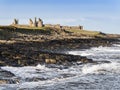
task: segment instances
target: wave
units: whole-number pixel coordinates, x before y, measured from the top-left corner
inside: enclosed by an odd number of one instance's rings
[[[18,67],[11,67],[9,66],[1,67],[1,69],[12,72],[14,75],[23,79],[28,78],[36,77],[40,76],[39,72],[38,74],[36,73],[38,70],[42,72],[49,71],[49,68],[45,67],[45,65],[39,65],[39,64],[35,67],[36,66],[32,66]],[[43,76],[44,78],[44,75]]]
[[[17,86],[17,89],[26,88],[34,88],[40,86],[38,87],[51,86],[57,83],[57,84],[65,82],[67,78],[70,78],[80,74],[81,72],[81,71],[77,66],[73,66],[66,69],[53,68],[49,68],[44,65],[40,65],[40,64],[36,66],[32,66],[18,67],[9,67],[11,66],[0,67],[4,70],[6,70],[12,72],[14,75],[15,73],[15,76],[20,78],[20,83],[15,85],[11,85],[11,84],[5,86],[8,87],[12,87],[16,88]],[[39,80],[35,81],[34,80],[35,78]],[[27,81],[29,80],[33,79],[32,80],[34,81]],[[40,78],[42,79],[39,79]]]
[[[113,46],[118,47],[120,47],[120,43],[118,44],[113,44]]]
[[[85,65],[82,69],[82,73],[85,74],[91,74],[96,73],[94,74],[99,74],[104,73],[102,74],[107,73],[120,73],[120,63],[114,62],[111,63],[107,64],[109,63],[105,64],[91,65],[93,66],[89,65],[91,66]]]
[[[65,53],[75,55],[85,56],[89,57],[90,56],[98,56],[99,58],[102,57],[118,57],[120,53],[120,47],[105,47],[99,46],[101,47],[94,47],[90,49],[80,50],[73,51],[75,50],[71,51],[68,51]]]
[[[42,65],[38,64],[37,66],[33,66],[17,67],[12,67],[8,66],[2,67],[0,68],[9,71],[14,74],[15,74],[15,76],[20,78],[20,83],[15,85],[16,86],[10,85],[6,85],[6,87],[16,87],[17,89],[28,88],[34,88],[38,87],[46,89],[48,87],[49,89],[53,89],[58,86],[59,87],[67,88],[69,86],[76,85],[77,82],[79,84],[75,88],[78,89],[78,87],[82,88],[86,88],[88,85],[90,88],[93,83],[93,87],[96,86],[96,88],[101,88],[101,86],[105,87],[115,83],[117,87],[119,87],[119,83],[120,67],[120,59],[119,55],[120,53],[120,47],[113,46],[115,47],[95,47],[90,49],[86,49],[81,51],[80,50],[74,51],[69,51],[65,53],[67,53],[77,55],[86,56],[96,60],[103,61],[107,61],[111,60],[111,63],[90,64],[74,65],[66,68],[59,68],[59,66],[52,66]],[[99,81],[103,80],[106,83],[105,79],[108,81],[106,85],[106,86],[103,86],[103,84],[103,83]],[[109,82],[109,79],[107,79],[105,78],[110,78],[110,79],[110,81],[112,76],[114,80],[113,80]],[[69,90],[71,88],[68,88],[68,89]],[[68,86],[64,86],[67,85],[68,85]],[[60,67],[62,67],[61,65]],[[116,78],[115,76],[116,74]],[[97,80],[97,84],[96,82]],[[83,86],[84,84],[85,86]],[[74,86],[72,87],[74,88]],[[4,88],[3,86],[2,88]],[[85,84],[86,82],[86,85]]]
[[[120,52],[120,48],[118,47],[105,47],[99,46],[101,47],[95,47],[90,49],[91,51],[95,51],[100,52],[98,51],[107,52],[115,52],[113,53],[118,52]]]
[[[93,55],[93,53],[84,51],[69,51],[67,52],[68,54],[77,55],[86,56]]]

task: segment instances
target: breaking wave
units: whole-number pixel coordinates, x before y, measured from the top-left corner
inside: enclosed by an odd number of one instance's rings
[[[120,63],[114,62],[111,63],[107,64],[109,63],[105,64],[101,64],[89,66],[85,65],[82,69],[82,73],[86,74],[91,73],[89,74],[96,73],[94,74],[105,73],[120,73]]]

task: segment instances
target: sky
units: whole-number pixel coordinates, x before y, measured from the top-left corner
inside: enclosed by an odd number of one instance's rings
[[[14,18],[19,19],[19,23],[22,24],[28,24],[30,18],[34,19],[34,17],[41,18],[45,24],[50,24],[48,23],[54,24],[69,25],[76,26],[80,25],[84,26],[84,29],[88,30],[99,31],[107,33],[120,34],[120,0],[0,0],[0,25],[8,25],[12,23]]]

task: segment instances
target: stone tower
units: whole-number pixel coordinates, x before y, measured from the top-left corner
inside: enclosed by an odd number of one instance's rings
[[[11,24],[16,25],[18,24],[18,20],[16,19],[15,18],[13,23]]]
[[[42,19],[39,18],[38,21],[37,26],[39,27],[43,27],[43,23]]]
[[[82,30],[83,30],[83,26],[79,26],[79,29]]]
[[[34,26],[33,23],[32,19],[29,19],[29,26],[32,27]]]
[[[35,27],[39,26],[37,25],[38,23],[36,17],[35,18],[34,23],[34,27]]]

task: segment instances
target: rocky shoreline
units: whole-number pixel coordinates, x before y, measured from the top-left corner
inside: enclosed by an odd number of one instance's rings
[[[6,44],[8,43],[0,43],[0,66],[17,66],[15,67],[22,66],[36,66],[38,64],[49,64],[66,65],[71,65],[75,62],[88,63],[92,63],[96,62],[86,57],[74,55],[69,55],[62,52],[63,51],[75,49],[84,49],[92,47],[105,46],[109,46],[119,41],[118,39],[66,39],[62,40],[54,40],[42,42],[17,42]]]
[[[38,64],[48,64],[67,65],[72,65],[74,61],[75,62],[88,63],[92,63],[96,62],[92,60],[87,58],[87,57],[72,55],[65,54],[64,51],[79,49],[87,49],[92,47],[105,46],[109,46],[119,41],[120,40],[116,38],[120,36],[118,35],[117,37],[112,35],[110,36],[106,34],[99,32],[80,30],[74,31],[76,30],[71,31],[69,30],[65,30],[61,29],[44,27],[40,28],[23,27],[11,26],[0,26],[0,66],[17,66],[15,67],[22,66],[35,66]]]
[[[61,66],[61,65],[65,67],[62,67],[63,68],[67,68],[72,65],[75,64],[82,64],[91,63],[95,64],[100,63],[110,63],[109,61],[105,61],[101,62],[94,61],[91,59],[89,59],[86,57],[76,55],[72,55],[66,54],[63,52],[61,51],[76,49],[86,49],[92,47],[105,46],[109,46],[113,44],[118,42],[120,40],[116,39],[66,39],[62,40],[53,40],[42,42],[14,42],[10,43],[10,41],[6,43],[4,42],[0,43],[0,65],[1,67],[6,66],[20,67],[25,66],[35,66],[39,64],[44,64],[48,67],[53,67],[50,65],[56,65],[61,68]],[[18,84],[20,80],[15,75],[8,71],[1,69],[0,70],[0,84]],[[30,80],[39,80],[37,78],[33,78]],[[41,78],[40,80],[42,80]],[[78,62],[80,63],[77,63]]]
[[[86,34],[81,34],[82,31],[77,34],[64,30],[59,30],[55,28],[45,28],[45,30],[41,29],[36,30],[32,29],[25,29],[8,26],[9,27],[4,26],[6,27],[0,27],[0,68],[0,84],[15,84],[19,83],[19,78],[16,78],[16,76],[10,72],[2,69],[2,67],[7,66],[17,67],[30,66],[35,66],[39,64],[45,65],[48,67],[56,66],[61,68],[61,66],[63,66],[62,68],[66,68],[74,64],[79,64],[94,63],[92,64],[101,63],[111,63],[108,61],[98,62],[83,56],[77,55],[72,55],[65,53],[66,51],[71,50],[77,50],[88,49],[92,47],[106,46],[110,46],[120,41],[120,40],[116,38],[119,37],[119,35],[116,37],[116,34],[113,38],[112,36],[114,35],[109,36],[99,33],[94,35]],[[39,80],[37,78],[33,78],[32,81],[35,80]],[[91,34],[94,33],[93,31]]]

